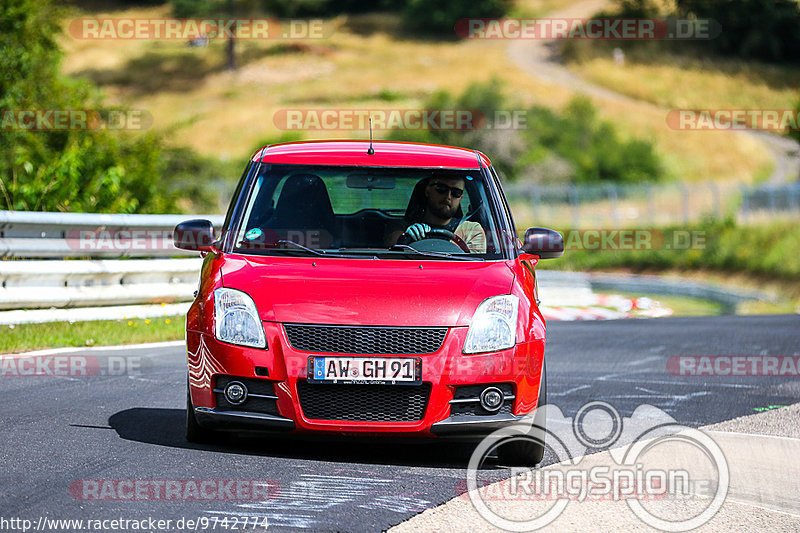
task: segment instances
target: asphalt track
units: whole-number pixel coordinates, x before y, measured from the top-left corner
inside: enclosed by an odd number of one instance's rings
[[[464,459],[453,446],[340,440],[246,439],[224,447],[190,445],[183,438],[185,370],[182,348],[168,347],[87,352],[107,368],[108,358],[139,366],[123,375],[97,375],[89,377],[0,377],[1,430],[0,519],[23,518],[37,523],[40,516],[55,519],[172,519],[209,519],[209,530],[232,531],[234,517],[269,517],[269,530],[380,531],[464,492]],[[800,355],[800,315],[757,317],[716,317],[557,323],[549,323],[547,352],[550,401],[571,417],[587,402],[603,399],[628,417],[642,403],[659,407],[681,423],[695,427],[750,414],[769,407],[800,402],[800,377],[697,377],[673,375],[666,370],[669,357],[681,355]],[[272,480],[271,498],[252,501],[85,500],[74,488],[86,480]],[[244,529],[240,520],[237,530],[263,530],[250,525]],[[229,517],[227,529],[219,520]]]

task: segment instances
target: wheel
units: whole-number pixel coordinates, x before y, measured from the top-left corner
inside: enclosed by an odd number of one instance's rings
[[[414,241],[404,233],[398,238],[397,243],[409,245],[414,242],[420,242],[429,239],[439,239],[452,242],[454,244],[461,250],[467,253],[471,253],[471,251],[464,240],[453,232],[446,229],[438,228],[434,228],[427,232],[424,237],[418,241]]]
[[[455,234],[455,233],[445,229],[440,229],[436,228],[438,229],[433,229],[427,233],[426,238],[437,238],[450,241],[457,245],[461,250],[467,253],[471,252],[469,248],[463,239]]]
[[[544,436],[546,432],[546,412],[543,408],[547,401],[546,368],[543,360],[541,381],[537,409],[534,419],[534,426],[542,431],[535,431],[538,438],[518,438],[502,445],[497,448],[498,459],[501,464],[512,466],[534,466],[542,461],[545,447]]]
[[[210,430],[199,425],[194,414],[194,408],[191,402],[189,390],[187,385],[186,412],[186,440],[193,443],[212,443],[218,441],[218,433],[212,430]]]

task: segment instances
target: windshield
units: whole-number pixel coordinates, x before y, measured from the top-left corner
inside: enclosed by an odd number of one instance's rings
[[[235,245],[236,252],[278,255],[292,254],[392,258],[431,257],[458,260],[483,260],[504,258],[507,243],[503,242],[480,170],[388,168],[262,164],[253,184]]]

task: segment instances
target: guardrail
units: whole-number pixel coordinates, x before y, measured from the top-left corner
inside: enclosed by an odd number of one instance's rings
[[[176,249],[171,242],[174,228],[179,222],[193,218],[207,218],[218,228],[224,223],[224,217],[220,215],[126,215],[36,212],[0,211],[0,258],[64,258],[69,257],[102,258],[193,256],[197,253]]]
[[[176,249],[171,241],[174,227],[182,221],[193,218],[207,218],[219,228],[225,219],[220,215],[123,215],[0,211],[0,257],[7,260],[0,261],[0,310],[20,309],[80,307],[154,303],[183,302],[191,300],[196,289],[201,261],[197,253]],[[187,259],[174,259],[182,256],[195,256]]]
[[[171,242],[174,225],[191,218],[208,218],[218,229],[224,221],[221,215],[120,215],[16,212],[0,211],[0,256],[9,260],[0,260],[0,310],[61,307],[62,308],[190,301],[196,288],[201,259],[197,257],[183,259],[163,258],[197,253],[175,249]],[[541,282],[549,283],[565,282],[598,290],[617,290],[655,294],[670,294],[699,297],[722,303],[731,312],[740,301],[752,299],[770,300],[769,296],[761,293],[736,291],[687,281],[667,281],[655,276],[625,276],[573,273],[542,270],[539,275]],[[89,258],[85,260],[64,260],[64,258]],[[129,257],[149,257],[145,261]],[[107,257],[124,258],[115,260],[103,259]]]
[[[50,308],[178,302],[191,300],[198,283],[198,276],[202,261],[199,257],[190,259],[116,260],[66,260],[0,261],[0,309],[19,309]]]

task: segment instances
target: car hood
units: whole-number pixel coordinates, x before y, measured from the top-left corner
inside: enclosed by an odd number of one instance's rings
[[[223,286],[243,290],[254,299],[262,320],[286,323],[304,323],[342,325],[422,326],[468,326],[478,305],[488,297],[510,293],[515,274],[505,262],[432,261],[290,257],[228,256],[222,268]]]

